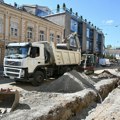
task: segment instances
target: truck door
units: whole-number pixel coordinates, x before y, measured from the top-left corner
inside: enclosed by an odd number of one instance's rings
[[[29,70],[30,73],[34,71],[37,66],[45,64],[44,63],[44,59],[42,53],[42,48],[41,47],[33,46],[32,45],[30,52],[29,65],[28,64]]]

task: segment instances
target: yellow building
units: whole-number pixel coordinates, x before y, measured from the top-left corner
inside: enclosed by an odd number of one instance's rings
[[[15,7],[4,3],[0,3],[0,65],[1,65],[3,61],[4,53],[5,44],[9,43],[10,42],[25,42],[30,41],[28,42],[41,41],[53,41],[56,43],[60,43],[63,38],[63,36],[64,28],[58,25],[43,18],[35,16],[20,9],[16,8]]]

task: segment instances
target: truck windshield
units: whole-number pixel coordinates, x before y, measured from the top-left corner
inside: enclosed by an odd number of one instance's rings
[[[11,47],[8,46],[6,49],[5,57],[7,58],[11,58],[20,59],[27,57],[28,53],[28,51],[29,47],[27,46],[11,46],[13,47],[9,46]]]

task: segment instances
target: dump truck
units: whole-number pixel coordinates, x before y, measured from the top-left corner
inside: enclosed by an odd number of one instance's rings
[[[81,52],[79,40],[76,33],[72,33],[64,40],[65,42],[57,44],[50,42],[45,41],[35,42],[29,43],[31,42],[15,43],[9,43],[6,47],[6,53],[4,59],[4,76],[15,80],[16,82],[21,81],[30,82],[35,86],[36,86],[40,85],[43,81],[43,80],[48,78],[49,77],[57,75],[61,75],[70,70],[75,69],[81,64]]]

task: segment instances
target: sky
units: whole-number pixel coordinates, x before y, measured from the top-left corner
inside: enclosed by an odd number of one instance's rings
[[[59,4],[61,8],[64,2],[69,10],[71,7],[74,13],[78,12],[79,17],[80,16],[83,16],[83,19],[87,19],[88,23],[90,20],[91,24],[92,24],[100,29],[101,29],[105,36],[105,46],[110,45],[112,45],[112,47],[120,47],[120,13],[119,15],[120,0],[4,0],[5,3],[13,5],[15,1],[19,6],[24,4],[31,5],[37,5],[35,4],[42,6],[46,6],[51,9],[56,9],[57,4]]]

